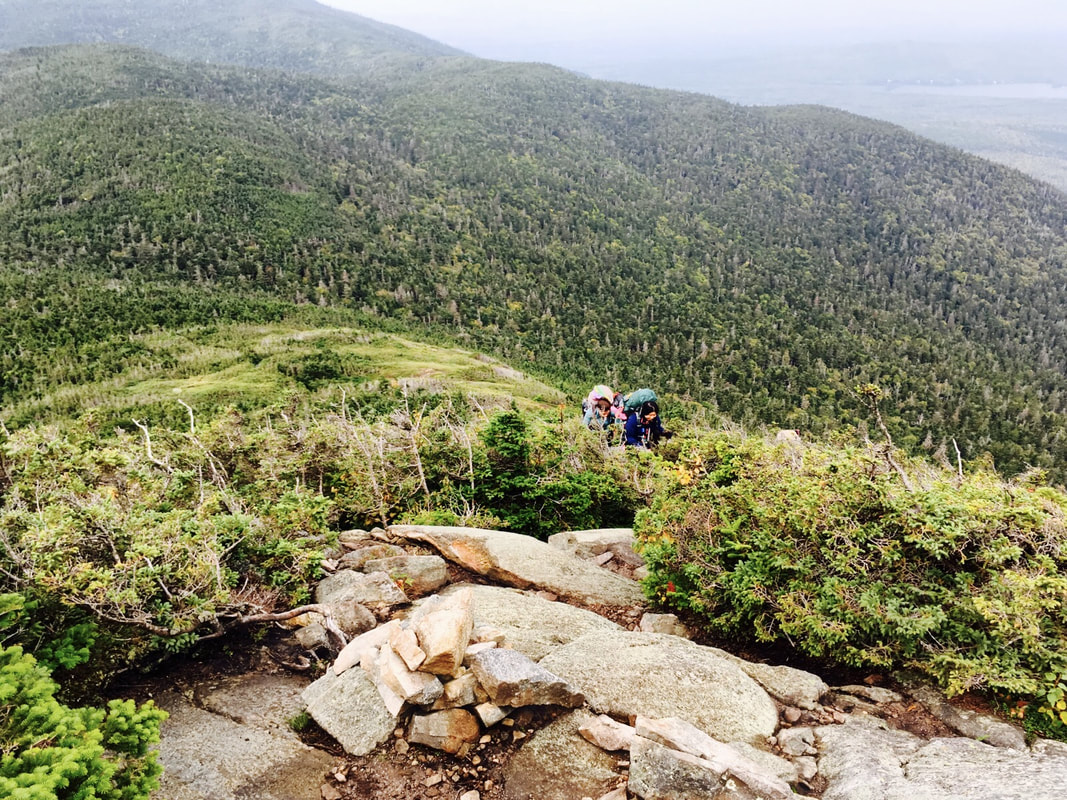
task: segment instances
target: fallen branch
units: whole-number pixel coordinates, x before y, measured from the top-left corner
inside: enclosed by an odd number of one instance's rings
[[[169,473],[172,472],[169,464],[156,458],[153,454],[151,441],[148,427],[143,423],[133,418],[133,422],[142,432],[144,437],[146,453],[147,458],[154,464],[165,470]]]
[[[334,643],[338,645],[338,649],[342,648],[348,643],[345,635],[336,624],[329,606],[324,604],[309,604],[285,612],[273,613],[265,613],[243,616],[236,619],[235,624],[244,625],[265,622],[278,622],[288,620],[307,613],[318,613],[324,617],[324,626]]]
[[[199,635],[198,642],[221,638],[236,627],[267,622],[279,622],[289,620],[307,613],[319,613],[324,619],[324,626],[333,643],[338,651],[347,644],[347,638],[337,625],[329,606],[322,604],[310,604],[283,612],[240,615],[221,614],[208,620],[191,623],[183,627],[166,627],[159,625],[144,617],[132,618],[105,611],[97,604],[89,602],[76,602],[75,604],[86,609],[102,619],[118,624],[136,627],[162,638],[174,638],[195,634],[206,626],[210,626],[215,629],[210,633]]]

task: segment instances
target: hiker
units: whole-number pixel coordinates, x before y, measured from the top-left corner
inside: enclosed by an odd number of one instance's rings
[[[608,430],[619,423],[622,419],[620,412],[620,407],[615,404],[616,393],[607,385],[597,385],[592,390],[583,404],[584,413],[583,424],[591,430]]]
[[[637,409],[632,411],[627,417],[624,430],[625,445],[642,448],[650,448],[655,446],[660,440],[669,438],[672,434],[664,429],[659,416],[659,408],[656,400],[649,400],[642,403]]]

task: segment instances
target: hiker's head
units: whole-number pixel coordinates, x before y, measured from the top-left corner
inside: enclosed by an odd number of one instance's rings
[[[593,387],[588,399],[590,404],[603,408],[602,402],[606,403],[609,409],[614,396],[614,392],[611,387],[601,384]]]
[[[610,411],[611,406],[611,402],[609,399],[601,397],[596,400],[596,404],[600,411],[605,414]]]
[[[644,420],[650,420],[658,416],[659,411],[658,404],[654,401],[650,401],[643,403],[640,409],[640,417]]]

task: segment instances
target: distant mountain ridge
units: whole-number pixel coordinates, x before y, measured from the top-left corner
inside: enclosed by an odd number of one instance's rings
[[[0,0],[0,50],[52,45],[110,43],[144,47],[175,58],[325,74],[361,71],[381,59],[420,58],[461,55],[460,51],[406,30],[318,4],[312,0]]]
[[[334,80],[165,59],[130,47],[82,46],[19,51],[0,61],[0,298],[6,305],[0,324],[0,401],[5,408],[72,383],[99,381],[132,367],[147,371],[175,356],[142,346],[129,334],[208,325],[215,319],[269,322],[307,303],[451,336],[578,389],[585,381],[648,386],[714,406],[743,423],[782,425],[819,434],[865,421],[867,413],[852,389],[869,381],[887,389],[886,418],[900,445],[934,451],[956,438],[968,458],[988,450],[1008,472],[1034,465],[1067,475],[1067,208],[1062,195],[1021,175],[870,120],[820,108],[748,109],[701,96],[593,81],[544,65],[381,55],[385,67]]]
[[[845,46],[803,44],[723,56],[712,50],[635,53],[630,51],[588,52],[561,48],[554,60],[602,79],[623,80],[659,87],[701,92],[742,104],[821,104],[900,124],[914,132],[1020,170],[1052,183],[1067,194],[1067,121],[1063,87],[1067,82],[1067,52],[1061,44],[1066,35],[1050,33],[1018,39],[1010,36],[967,42],[946,43],[904,41]]]

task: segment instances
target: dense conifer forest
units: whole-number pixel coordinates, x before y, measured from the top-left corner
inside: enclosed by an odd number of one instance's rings
[[[358,34],[327,80],[299,70],[329,71],[330,55],[305,53],[304,40],[335,13],[313,4],[266,8],[259,26],[234,24],[242,9],[189,3],[184,35],[171,37],[170,51],[194,60],[172,61],[142,50],[102,45],[19,50],[0,60],[0,280],[5,303],[0,399],[5,404],[120,371],[140,356],[128,334],[217,320],[276,320],[299,304],[328,305],[466,342],[565,382],[647,383],[715,407],[739,422],[793,427],[819,434],[865,420],[854,385],[874,382],[887,390],[889,424],[901,445],[936,451],[956,439],[969,459],[989,453],[1005,472],[1040,465],[1062,480],[1067,383],[1064,379],[1067,199],[1048,186],[881,123],[819,107],[744,108],[701,96],[592,81],[552,67],[467,59],[412,35],[342,14]],[[96,1],[65,17],[66,3],[9,3],[0,14],[39,17],[37,25],[5,26],[5,41],[116,38],[116,18],[127,20],[120,38],[147,44],[159,41],[159,15],[147,7]],[[290,68],[285,73],[204,64],[211,58]]]
[[[1067,383],[1062,375],[1067,203],[1060,193],[1015,173],[879,123],[821,108],[748,109],[699,96],[590,81],[554,68],[446,57],[413,70],[405,61],[344,81],[173,61],[136,49],[98,45],[17,51],[0,61],[0,274],[6,306],[0,389],[4,403],[119,371],[139,356],[128,334],[213,320],[276,320],[295,304],[330,305],[446,335],[561,379],[644,383],[715,406],[740,422],[789,426],[820,433],[864,419],[854,385],[873,381],[888,390],[890,425],[903,445],[935,450],[955,438],[970,459],[988,451],[1007,472],[1038,464],[1060,476]]]

